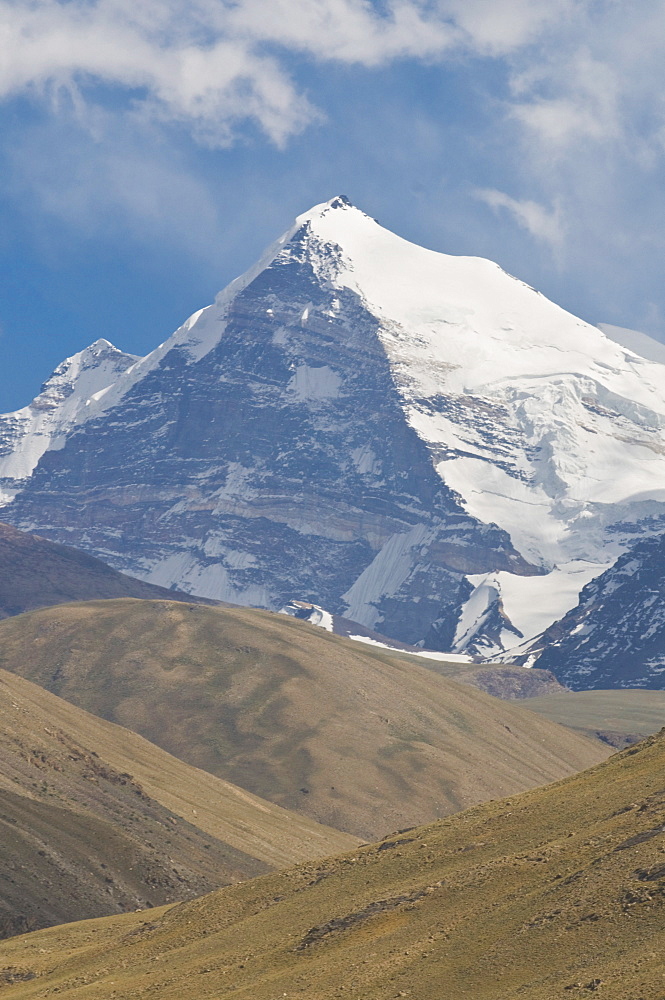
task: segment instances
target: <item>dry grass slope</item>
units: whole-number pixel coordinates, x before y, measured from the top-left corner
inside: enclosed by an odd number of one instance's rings
[[[6,993],[11,1000],[30,1000],[57,995],[59,1000],[150,1000],[195,1000],[303,998],[310,1000],[389,1000],[403,996],[415,1000],[585,1000],[597,995],[605,1000],[664,1000],[665,982],[665,731],[581,774],[500,802],[493,802],[335,858],[269,875],[149,915],[135,914],[55,928],[9,941],[3,955],[4,976],[14,984]]]
[[[295,815],[182,762],[133,733],[92,716],[19,677],[0,670],[0,937],[33,927],[195,897],[209,890],[291,863],[349,849],[357,843],[354,838]]]
[[[183,760],[319,822],[370,839],[394,829],[431,820],[488,799],[522,790],[564,776],[604,758],[609,750],[511,703],[498,701],[473,688],[454,683],[414,663],[404,662],[291,618],[265,612],[150,601],[120,600],[67,605],[33,612],[0,622],[0,666],[30,679],[91,712],[131,728]]]

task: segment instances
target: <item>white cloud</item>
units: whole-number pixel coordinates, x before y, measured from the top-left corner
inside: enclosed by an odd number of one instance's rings
[[[380,3],[367,0],[41,0],[0,0],[0,99],[27,92],[52,101],[55,109],[63,94],[77,104],[81,113],[95,101],[95,88],[110,88],[124,98],[124,107],[159,121],[185,124],[202,143],[221,146],[230,143],[242,122],[253,121],[279,146],[320,116],[291,74],[294,53],[315,61],[379,67],[397,59],[441,60],[472,56],[505,60],[513,96],[506,109],[528,138],[533,152],[557,156],[584,137],[595,142],[621,140],[630,129],[636,103],[645,102],[665,80],[662,38],[665,33],[665,0],[644,0],[638,8],[611,0],[386,0]],[[662,148],[662,114],[651,141],[638,143],[643,158]]]
[[[279,45],[291,50],[299,51],[320,60],[334,60],[371,67],[381,65],[393,59],[406,57],[425,58],[439,55],[463,41],[462,35],[455,25],[415,0],[393,0],[386,15],[381,16],[367,0],[244,0],[229,12],[228,29],[234,36]]]
[[[490,0],[442,0],[441,7],[467,36],[468,44],[472,50],[495,56],[504,55],[535,41],[547,30],[571,16],[580,5],[580,0]]]
[[[262,188],[260,161],[264,155],[273,172],[292,171],[282,189],[272,188],[278,207],[284,190],[305,189],[323,198],[339,175],[350,188],[367,163],[366,148],[376,149],[376,203],[417,182],[423,184],[423,219],[445,187],[455,201],[460,232],[473,232],[473,243],[520,274],[541,259],[543,275],[561,274],[560,287],[578,284],[586,296],[627,297],[627,273],[635,289],[631,303],[657,300],[665,227],[665,0],[640,0],[640,5],[609,0],[4,0],[0,0],[0,100],[29,94],[53,112],[39,142],[20,121],[4,139],[5,184],[22,183],[22,203],[85,230],[100,222],[113,227],[117,215],[136,239],[144,232],[211,245],[232,239],[214,208],[235,197],[250,204],[256,188]],[[295,166],[287,156],[260,149],[251,131],[257,126],[278,148],[322,117],[316,102],[330,109],[329,129],[340,155],[334,166],[320,165],[326,143],[321,129]],[[214,159],[181,140],[187,131],[201,146],[224,147],[243,137],[257,168],[240,181],[229,167],[230,196],[223,168],[233,157]],[[397,60],[427,62],[429,74],[414,74],[415,86],[396,98],[395,81],[410,81],[407,71],[389,77],[386,68]],[[385,102],[375,82],[368,86],[378,107],[365,107],[361,88],[369,75],[338,72],[341,65],[385,72]],[[483,189],[475,194],[505,222],[507,212],[517,225],[506,228],[468,200],[469,184]],[[629,325],[644,321],[620,315],[619,305],[604,317]],[[192,235],[191,218],[205,219],[208,235]],[[407,221],[412,239],[420,238],[412,207]],[[408,140],[419,120],[424,133],[420,144]],[[453,68],[437,80],[431,70],[435,65]],[[274,211],[266,197],[258,214]],[[329,85],[320,67],[333,67]],[[74,119],[87,128],[77,138]],[[605,280],[611,269],[621,280]]]
[[[665,166],[665,0],[646,0],[638,5],[609,0],[598,0],[571,5],[567,17],[551,22],[524,47],[514,49],[504,61],[508,86],[506,97],[496,105],[498,113],[490,138],[495,149],[500,146],[499,176],[490,174],[484,201],[496,210],[509,212],[520,226],[552,249],[568,288],[578,287],[580,297],[605,299],[604,312],[655,331],[657,321],[634,317],[647,297],[653,297],[654,262],[662,257],[664,200],[661,193]]]
[[[621,135],[621,95],[620,78],[614,66],[591,54],[587,46],[583,46],[565,54],[556,65],[542,65],[515,76],[512,81],[512,89],[517,98],[512,113],[526,126],[532,140],[536,139],[549,155],[557,154],[581,139],[603,141],[615,139]],[[518,100],[521,94],[531,94],[530,100]]]
[[[318,117],[316,111],[292,79],[286,64],[295,52],[314,60],[377,67],[396,59],[436,60],[451,54],[505,55],[534,41],[545,28],[583,0],[423,0],[389,0],[380,6],[365,0],[139,0],[0,0],[0,99],[27,92],[56,99],[64,91],[81,104],[93,99],[95,85],[122,89],[134,107],[159,120],[186,123],[200,140],[220,146],[229,142],[240,121],[254,120],[278,146]]]
[[[608,146],[629,144],[629,152],[644,156],[645,146],[654,147],[660,130],[665,122],[665,105],[661,96],[665,87],[665,0],[646,0],[638,6],[620,3],[615,0],[602,0],[594,4],[581,4],[573,16],[547,31],[535,44],[514,56],[511,83],[513,92],[512,113],[525,128],[525,138],[547,157],[564,155],[582,141]]]
[[[38,5],[20,0],[0,3],[0,96],[7,98],[27,90],[38,95],[57,95],[63,88],[72,93],[89,94],[95,84],[123,88],[134,102],[160,119],[187,123],[214,145],[227,143],[232,126],[241,119],[255,120],[278,145],[313,119],[314,113],[306,98],[299,94],[282,66],[270,55],[257,53],[245,39],[223,37],[213,15],[228,10],[224,4],[140,3],[132,7],[123,0],[101,0],[97,3],[44,1]]]
[[[518,224],[535,238],[548,244],[551,249],[556,251],[561,247],[565,235],[559,207],[549,210],[539,203],[528,199],[520,200],[494,189],[480,189],[475,192],[476,197],[495,210],[505,209],[514,217]]]

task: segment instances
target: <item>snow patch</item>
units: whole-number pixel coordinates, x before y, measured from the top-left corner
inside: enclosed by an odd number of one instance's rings
[[[317,402],[338,398],[342,381],[341,377],[328,366],[313,367],[306,364],[296,365],[295,371],[288,385],[289,390],[298,401]]]
[[[328,612],[319,606],[306,602],[294,600],[280,609],[278,613],[287,615],[308,621],[311,624],[322,628],[332,633],[334,630],[334,624],[333,615]]]
[[[357,472],[361,475],[378,475],[381,471],[381,463],[368,443],[351,451],[350,456]]]
[[[176,587],[184,592],[219,601],[253,607],[265,607],[271,604],[271,595],[267,589],[259,585],[244,587],[236,585],[230,575],[229,568],[220,562],[210,563],[202,562],[194,553],[183,551],[172,554],[154,565],[141,575],[142,579],[166,588]]]
[[[473,658],[469,656],[461,654],[437,652],[437,651],[424,651],[401,650],[398,648],[373,639],[367,636],[357,635],[347,635],[350,640],[367,644],[395,652],[402,653],[409,656],[417,656],[422,658],[453,663],[458,663],[471,664],[475,662]]]
[[[371,563],[342,598],[347,605],[345,616],[371,629],[380,621],[381,616],[376,606],[384,596],[395,594],[410,574],[418,561],[418,553],[413,551],[424,544],[430,536],[430,529],[424,525],[418,525],[409,531],[395,534],[388,539]]]

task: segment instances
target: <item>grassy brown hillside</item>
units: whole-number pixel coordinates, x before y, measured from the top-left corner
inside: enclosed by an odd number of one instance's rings
[[[23,929],[193,897],[217,887],[265,872],[276,867],[354,847],[355,839],[288,812],[187,765],[131,732],[96,718],[19,677],[0,670],[0,937]]]
[[[617,747],[621,747],[634,743],[659,730],[665,725],[665,691],[637,689],[633,690],[599,690],[555,693],[541,697],[530,698],[523,702],[524,706],[554,721],[568,726],[585,735],[598,737]]]
[[[191,603],[198,603],[199,599],[151,585],[120,573],[99,560],[77,549],[52,542],[40,536],[20,531],[10,525],[0,522],[0,618],[19,614],[32,609],[76,601],[126,597],[149,599],[185,600]]]
[[[516,792],[574,772],[606,756],[608,749],[507,702],[500,702],[472,688],[453,683],[416,664],[405,663],[292,618],[248,609],[228,609],[161,602],[123,600],[72,604],[34,612],[0,622],[0,665],[99,715],[133,729],[180,758],[288,808],[367,839],[401,827],[430,820],[487,799]]]
[[[665,731],[582,774],[499,802],[490,803],[343,855],[224,889],[196,901],[145,914],[134,914],[51,929],[8,941],[2,957],[9,999],[21,1000],[44,997],[129,1000],[221,1000],[226,997],[268,1000],[278,998],[380,1000],[407,996],[411,1000],[582,1000],[595,996],[610,1000],[662,1000],[665,990]]]

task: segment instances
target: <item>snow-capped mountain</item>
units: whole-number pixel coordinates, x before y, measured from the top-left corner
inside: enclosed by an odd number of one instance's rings
[[[665,368],[561,309],[490,261],[435,253],[399,239],[340,197],[303,215],[246,275],[237,280],[151,354],[131,366],[87,404],[85,417],[41,461],[3,516],[19,525],[94,551],[117,567],[154,582],[237,603],[280,609],[294,594],[401,642],[494,655],[534,637],[576,605],[581,588],[608,568],[635,539],[665,530]]]
[[[642,539],[619,558],[613,566],[583,589],[578,606],[533,641],[517,660],[553,671],[561,682],[576,689],[630,687],[665,688],[665,535]]]
[[[0,416],[0,502],[11,500],[20,486],[32,473],[46,450],[60,448],[75,425],[86,418],[92,396],[110,385],[140,359],[117,349],[105,339],[99,339],[84,350],[63,361],[44,384],[38,396],[27,406],[17,411]]]

